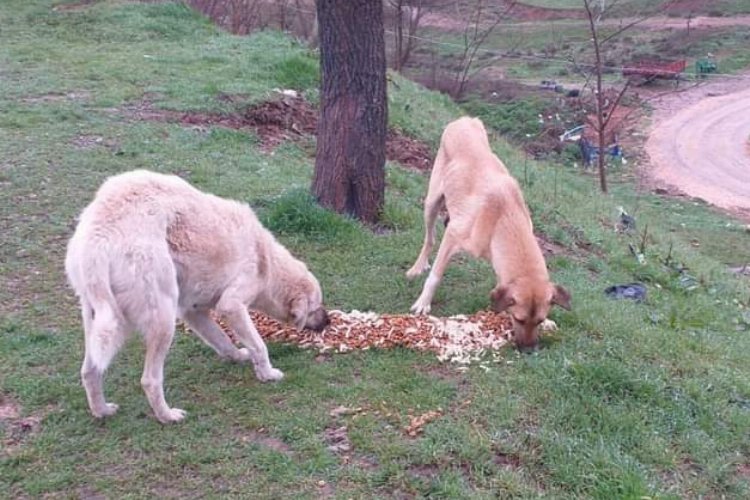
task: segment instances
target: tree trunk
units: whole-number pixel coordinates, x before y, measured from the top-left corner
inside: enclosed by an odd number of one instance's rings
[[[355,217],[366,222],[376,222],[383,208],[385,185],[385,143],[387,127],[386,68],[382,0],[316,0],[319,29],[321,70],[320,118],[318,126],[316,161],[312,189],[313,194],[323,206]]]

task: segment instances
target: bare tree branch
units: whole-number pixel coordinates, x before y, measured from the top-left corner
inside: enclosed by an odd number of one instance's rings
[[[485,2],[482,0],[478,0],[475,4],[472,20],[468,21],[464,29],[463,36],[463,51],[460,57],[460,62],[459,69],[456,73],[452,93],[454,98],[459,98],[463,95],[466,85],[469,80],[470,72],[478,51],[490,35],[512,9],[515,5],[515,1],[507,3],[504,11],[500,13],[484,28],[481,27],[483,17]]]

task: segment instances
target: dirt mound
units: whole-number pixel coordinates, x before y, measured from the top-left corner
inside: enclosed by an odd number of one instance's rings
[[[432,155],[430,147],[423,142],[403,134],[391,128],[388,133],[386,141],[386,156],[389,161],[394,161],[407,166],[420,170],[430,170]]]
[[[246,125],[254,128],[266,150],[275,147],[283,141],[306,135],[315,135],[317,130],[318,112],[307,101],[301,98],[285,98],[278,100],[266,101],[245,109],[241,115]]]
[[[180,124],[197,128],[216,126],[240,130],[252,130],[259,137],[262,151],[270,152],[283,142],[289,140],[295,140],[316,135],[318,112],[305,98],[284,96],[282,98],[263,102],[245,108],[236,113],[224,113],[180,112],[157,109],[147,100],[125,109],[125,114],[134,119],[149,121],[160,121]],[[390,129],[387,134],[386,151],[386,158],[408,167],[420,170],[430,170],[432,156],[430,147],[423,142],[408,136],[395,129]]]

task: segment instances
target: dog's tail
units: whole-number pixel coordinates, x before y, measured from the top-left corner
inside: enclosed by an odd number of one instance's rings
[[[105,370],[125,340],[124,329],[125,321],[123,313],[113,292],[111,280],[111,251],[103,244],[76,263],[67,263],[69,279],[80,298],[85,332],[86,360],[101,371]],[[77,265],[77,269],[72,268]]]

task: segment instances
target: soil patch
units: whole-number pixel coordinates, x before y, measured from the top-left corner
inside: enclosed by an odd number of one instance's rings
[[[561,245],[551,240],[550,238],[543,234],[536,234],[535,236],[540,247],[545,257],[546,258],[553,257],[559,255],[573,255],[573,252]]]
[[[418,464],[416,465],[412,465],[408,467],[407,472],[411,475],[417,478],[426,480],[430,481],[434,479],[439,476],[440,472],[440,466],[436,464]]]
[[[493,463],[504,469],[517,469],[521,468],[522,463],[519,457],[515,455],[511,454],[507,454],[500,452],[496,452],[493,457]]]
[[[286,443],[279,439],[262,433],[258,431],[253,431],[241,437],[243,442],[253,442],[283,454],[290,454],[292,451],[290,447]]]
[[[244,108],[235,113],[226,113],[180,112],[155,108],[150,102],[146,101],[127,107],[124,111],[127,116],[139,120],[175,123],[196,128],[221,127],[237,130],[246,130],[254,132],[259,137],[261,150],[270,153],[284,141],[301,139],[315,136],[317,130],[318,110],[302,97],[283,95],[281,98],[267,101]],[[386,160],[397,162],[407,167],[423,171],[430,169],[432,157],[431,149],[427,144],[417,139],[410,137],[395,129],[390,129],[387,134],[386,147]],[[223,100],[232,99],[224,95]]]
[[[4,435],[0,435],[0,456],[4,455],[9,456],[17,450],[28,437],[38,432],[42,420],[46,412],[39,411],[21,418],[21,410],[20,406],[8,396],[0,394],[0,428],[5,430]]]
[[[0,421],[5,421],[14,420],[18,418],[20,413],[20,407],[13,401],[8,397],[0,394]]]
[[[338,426],[327,427],[324,432],[324,441],[326,444],[328,450],[335,454],[350,452],[352,449],[352,445],[348,435],[348,428],[346,425]]]
[[[431,149],[426,143],[408,136],[398,131],[392,129],[388,131],[386,142],[386,156],[389,161],[394,161],[406,166],[419,170],[427,171],[431,169],[432,154]]]

